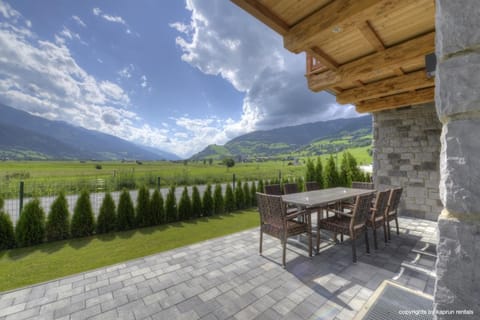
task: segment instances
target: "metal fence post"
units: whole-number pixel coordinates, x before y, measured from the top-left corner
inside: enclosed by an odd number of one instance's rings
[[[20,216],[23,208],[24,190],[24,181],[20,181],[19,190],[19,218]]]
[[[235,191],[235,182],[236,178],[235,174],[233,174],[233,191]]]

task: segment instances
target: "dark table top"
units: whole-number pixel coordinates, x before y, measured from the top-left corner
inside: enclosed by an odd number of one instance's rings
[[[285,195],[282,196],[283,201],[287,203],[307,208],[311,208],[322,207],[327,205],[331,203],[353,198],[359,195],[369,194],[375,192],[375,190],[365,189],[346,188],[342,187],[338,187],[336,188],[332,188],[312,191],[296,193]]]

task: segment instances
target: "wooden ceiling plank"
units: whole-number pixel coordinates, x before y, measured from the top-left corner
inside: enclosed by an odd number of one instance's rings
[[[359,29],[362,34],[365,38],[372,46],[377,51],[381,51],[385,50],[385,46],[383,42],[380,38],[379,36],[372,27],[368,20],[365,23],[359,26]]]
[[[363,24],[367,20],[374,20],[379,17],[382,17],[410,5],[417,3],[419,0],[404,0],[400,1],[382,0],[336,0],[321,8],[291,27],[284,37],[284,46],[292,52],[297,53],[303,51],[314,43],[329,41],[335,38],[339,32],[347,32]]]
[[[319,48],[317,47],[313,47],[305,51],[313,56],[325,66],[332,70],[337,70],[339,66],[339,64],[328,55]]]
[[[282,19],[259,2],[255,0],[230,0],[234,3],[241,8],[246,11],[283,36],[286,35],[290,28],[290,26]]]
[[[380,74],[387,73],[396,68],[402,67],[402,65],[410,63],[413,60],[419,60],[424,59],[424,56],[435,51],[435,31],[395,46],[359,59],[340,66],[336,72],[331,70],[321,73],[309,75],[308,80],[311,91],[320,91],[336,85],[340,85],[342,82],[362,79],[366,81],[370,78],[374,78]]]
[[[430,87],[412,92],[403,93],[386,97],[373,99],[360,102],[356,106],[356,111],[360,113],[367,113],[398,108],[413,105],[434,101],[434,87]]]
[[[421,70],[416,72],[380,81],[344,91],[336,96],[337,102],[342,104],[346,104],[348,103],[353,104],[359,101],[371,99],[418,89],[423,88],[431,87],[435,84],[433,78],[427,78],[425,71]]]

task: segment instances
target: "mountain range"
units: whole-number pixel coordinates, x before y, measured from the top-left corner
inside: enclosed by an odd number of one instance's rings
[[[348,148],[363,147],[370,147],[372,139],[372,119],[370,115],[354,118],[329,120],[269,130],[256,131],[235,138],[223,145],[210,145],[200,152],[191,157],[192,160],[211,159],[220,159],[230,157],[250,158],[275,157],[309,156],[334,153]]]
[[[0,159],[29,160],[45,160],[49,159],[56,160],[90,159],[101,160],[180,160],[177,155],[153,148],[139,145],[108,134],[75,126],[62,121],[54,121],[32,115],[26,112],[0,104]]]

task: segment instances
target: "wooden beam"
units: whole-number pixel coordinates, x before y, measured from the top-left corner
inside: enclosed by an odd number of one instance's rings
[[[263,5],[259,1],[253,0],[230,0],[244,10],[283,36],[286,35],[290,28],[290,26],[278,16]]]
[[[324,52],[319,48],[315,46],[311,48],[306,50],[306,52],[313,56],[325,66],[329,68],[331,70],[336,70],[339,66],[339,64]]]
[[[404,0],[400,1],[382,0],[336,0],[321,8],[302,20],[291,28],[284,37],[284,47],[295,53],[303,51],[312,46],[315,42],[322,41],[328,41],[336,37],[337,33],[350,31],[365,23],[368,20],[374,20],[378,17],[382,17],[391,12],[396,11],[407,6],[418,2],[418,0]]]
[[[362,34],[365,38],[372,46],[377,51],[381,51],[385,50],[385,46],[383,42],[368,21],[365,21],[365,23],[359,26],[359,29]]]
[[[404,93],[399,94],[386,97],[379,98],[363,101],[356,105],[356,111],[360,113],[374,112],[391,109],[434,101],[434,86],[429,88],[421,89],[416,91]]]
[[[435,31],[431,33],[418,37],[380,52],[375,53],[343,65],[339,67],[337,71],[328,71],[321,73],[313,74],[308,77],[309,88],[313,91],[320,91],[333,86],[339,85],[343,82],[348,81],[352,81],[360,79],[366,79],[378,77],[378,75],[390,73],[393,69],[401,67],[405,64],[423,60],[425,55],[435,51]]]
[[[348,103],[353,104],[359,101],[366,100],[399,93],[434,86],[434,78],[427,78],[425,70],[415,72],[380,81],[344,91],[336,96],[337,103],[346,104]]]

